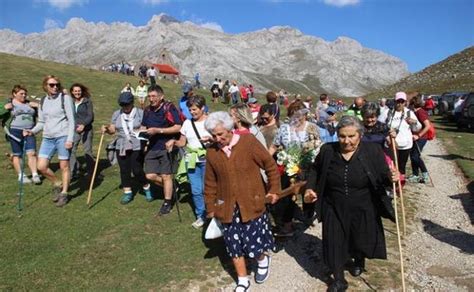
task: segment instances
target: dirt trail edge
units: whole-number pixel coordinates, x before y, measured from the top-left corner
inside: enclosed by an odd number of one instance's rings
[[[450,159],[440,141],[429,141],[423,152],[423,158],[431,174],[435,186],[420,184],[410,184],[405,189],[410,201],[417,211],[407,230],[408,236],[403,240],[407,289],[450,291],[474,291],[474,208],[473,196],[466,188],[466,181],[456,164]],[[271,276],[264,284],[258,285],[251,279],[251,291],[326,291],[327,287],[321,253],[321,225],[316,222],[315,226],[302,232],[297,232],[293,238],[284,242],[282,250],[272,255]],[[346,273],[346,277],[350,283],[350,290],[401,290],[401,283],[393,280],[394,267],[398,261],[398,248],[396,244],[388,245],[389,269],[392,274],[392,279],[386,281],[387,286],[383,286],[385,274],[380,277],[370,275],[370,270],[360,278],[354,278]],[[222,272],[221,276],[199,282],[192,281],[186,291],[232,291],[235,285],[227,272]],[[370,265],[376,267],[384,262],[380,261]],[[386,238],[393,236],[386,228]]]

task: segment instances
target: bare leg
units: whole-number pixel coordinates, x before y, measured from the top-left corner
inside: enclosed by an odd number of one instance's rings
[[[145,175],[147,179],[148,180],[153,183],[159,186],[163,187],[163,181],[162,177],[154,173],[149,173]]]
[[[20,166],[20,159],[21,161],[20,157],[16,156],[13,156],[12,159],[12,163],[15,170],[18,175],[19,175],[21,171]]]
[[[42,157],[38,158],[38,164],[37,162],[38,171],[52,183],[54,184],[52,185],[58,186],[61,184],[60,183],[52,171],[49,167],[49,160],[45,158],[40,158]]]
[[[62,175],[62,193],[67,193],[68,191],[69,184],[71,175],[69,165],[69,160],[60,160],[59,162]]]
[[[162,179],[163,187],[164,198],[167,200],[171,200],[172,199],[173,189],[173,176],[169,174],[164,174],[160,175],[161,179]]]
[[[28,160],[28,165],[32,174],[38,173],[37,172],[37,160],[36,153],[34,152],[27,152]]]
[[[245,258],[243,257],[234,257],[233,259],[232,257],[233,264],[236,271],[238,277],[247,277],[247,271],[246,267]]]

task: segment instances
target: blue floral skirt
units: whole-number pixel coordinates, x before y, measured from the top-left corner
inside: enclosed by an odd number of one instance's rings
[[[234,210],[232,222],[228,224],[223,224],[224,230],[224,239],[227,252],[231,258],[245,256],[251,258],[259,258],[265,251],[273,250],[274,246],[273,237],[270,228],[268,213],[266,212],[259,217],[242,224],[242,220],[239,208],[237,204]]]

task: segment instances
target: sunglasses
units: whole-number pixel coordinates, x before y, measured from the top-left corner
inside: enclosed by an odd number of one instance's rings
[[[59,88],[60,87],[60,83],[48,83],[48,86],[52,88],[56,87]]]

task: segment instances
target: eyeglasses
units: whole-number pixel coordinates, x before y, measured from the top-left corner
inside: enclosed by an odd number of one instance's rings
[[[51,88],[57,87],[58,89],[60,87],[60,83],[48,83],[48,86]]]

